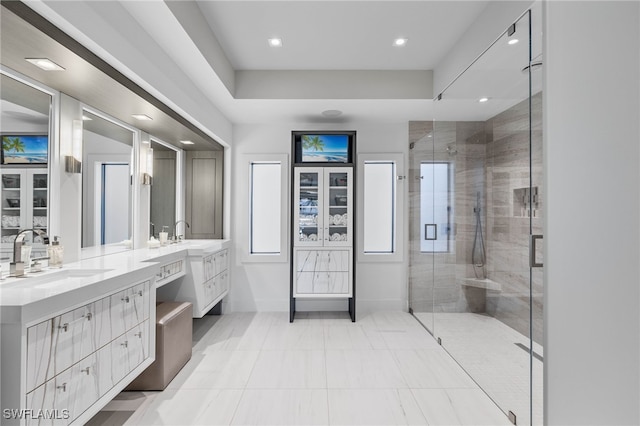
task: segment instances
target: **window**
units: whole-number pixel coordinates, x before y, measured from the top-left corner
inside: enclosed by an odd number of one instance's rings
[[[251,166],[251,203],[250,207],[251,215],[250,240],[251,244],[250,249],[251,254],[279,254],[281,250],[280,233],[280,218],[282,213],[280,202],[282,196],[280,183],[281,167],[280,162],[253,162]]]
[[[287,228],[288,212],[288,155],[271,154],[245,156],[248,167],[248,188],[249,192],[248,203],[248,221],[247,249],[243,261],[268,262],[286,262],[288,258]]]
[[[365,213],[363,217],[364,223],[364,253],[394,253],[395,247],[395,206],[396,192],[395,188],[396,178],[395,163],[390,161],[382,162],[364,161],[364,204],[363,208]]]
[[[421,235],[420,242],[421,252],[446,252],[450,250],[449,244],[451,233],[451,207],[450,203],[451,191],[450,185],[451,167],[450,162],[422,162],[420,169],[420,221],[420,231]]]
[[[359,188],[358,192],[359,206],[362,212],[361,219],[358,224],[358,238],[359,244],[358,261],[402,261],[402,250],[397,246],[402,244],[402,226],[399,220],[402,216],[404,187],[404,177],[403,158],[402,154],[359,154],[358,178]]]

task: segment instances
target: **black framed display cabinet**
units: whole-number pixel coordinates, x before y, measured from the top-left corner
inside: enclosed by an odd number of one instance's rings
[[[291,270],[290,295],[290,322],[294,321],[297,299],[348,299],[348,308],[351,319],[355,323],[355,307],[356,287],[354,257],[355,225],[355,175],[356,131],[292,131],[293,166]]]

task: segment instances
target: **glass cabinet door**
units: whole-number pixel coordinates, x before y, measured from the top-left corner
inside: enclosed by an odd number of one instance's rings
[[[46,234],[48,220],[47,216],[48,198],[48,177],[46,173],[31,173],[32,203],[33,207],[31,221],[29,225],[33,228],[43,230]]]
[[[322,220],[321,213],[319,209],[319,200],[322,200],[322,169],[317,169],[306,168],[303,170],[296,170],[295,181],[295,198],[294,202],[296,207],[295,215],[296,231],[295,239],[297,245],[315,245],[322,244],[320,237]]]
[[[352,225],[351,215],[352,197],[351,170],[341,169],[328,169],[326,172],[325,187],[328,188],[326,202],[327,210],[325,224],[325,245],[351,245]]]
[[[25,182],[24,181],[24,174],[17,172],[2,172],[2,195],[1,206],[2,210],[1,223],[1,243],[11,243],[20,229],[25,225],[23,216],[25,216],[23,194]]]

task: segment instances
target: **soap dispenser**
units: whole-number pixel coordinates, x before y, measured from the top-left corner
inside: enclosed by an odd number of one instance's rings
[[[60,243],[58,236],[54,236],[53,240],[48,248],[49,263],[49,267],[61,268],[63,261],[64,247]]]
[[[163,225],[162,230],[159,234],[159,240],[161,245],[166,245],[168,240],[168,231],[167,233],[168,226],[164,226]]]

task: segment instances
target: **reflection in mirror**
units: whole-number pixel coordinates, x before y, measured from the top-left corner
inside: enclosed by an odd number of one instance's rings
[[[82,248],[121,243],[132,238],[132,190],[131,181],[134,134],[131,130],[84,109],[83,118],[82,205]],[[122,249],[128,248],[126,245],[121,245]]]
[[[150,143],[153,150],[153,168],[154,174],[150,194],[150,222],[151,220],[149,235],[153,235],[157,239],[160,233],[166,225],[166,229],[171,235],[176,219],[176,188],[177,166],[177,154],[176,150],[168,145],[152,139]]]
[[[0,185],[0,207],[1,211],[0,236],[1,247],[0,262],[7,262],[13,257],[13,242],[21,229],[38,229],[47,233],[49,221],[48,208],[49,203],[48,178],[50,114],[52,99],[51,95],[2,73],[0,77],[1,96],[0,111],[0,133],[2,137],[2,144],[0,173],[2,177]],[[46,249],[40,237],[36,237],[32,249],[31,257],[40,257],[46,255]],[[33,237],[30,232],[24,241],[31,241]]]

